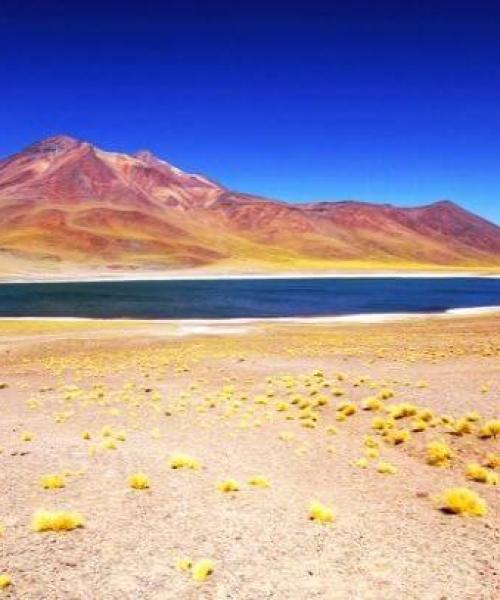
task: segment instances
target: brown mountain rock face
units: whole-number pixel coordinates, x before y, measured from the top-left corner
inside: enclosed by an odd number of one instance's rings
[[[39,142],[0,162],[0,271],[13,274],[17,269],[42,273],[82,268],[119,270],[156,269],[168,270],[201,267],[210,270],[244,271],[300,270],[348,268],[404,268],[433,267],[494,268],[500,266],[500,228],[448,201],[442,201],[416,208],[405,208],[352,201],[315,203],[296,205],[234,192],[203,176],[184,172],[144,151],[131,155],[103,151],[87,143],[65,136],[55,136]]]

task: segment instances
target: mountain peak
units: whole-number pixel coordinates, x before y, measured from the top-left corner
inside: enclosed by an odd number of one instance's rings
[[[145,149],[141,149],[133,154],[133,156],[137,158],[146,162],[148,162],[156,159],[155,155],[149,150]]]
[[[50,154],[63,152],[74,148],[80,146],[83,142],[67,135],[55,135],[36,142],[27,148],[27,152],[33,153]]]
[[[458,206],[456,203],[448,199],[441,199],[431,203],[429,206],[440,207],[450,207],[457,208]]]

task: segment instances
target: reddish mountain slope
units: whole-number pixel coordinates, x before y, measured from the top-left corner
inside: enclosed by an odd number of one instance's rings
[[[88,143],[59,135],[37,143],[0,163],[0,267],[4,272],[32,268],[40,272],[74,269],[173,269],[197,267],[237,270],[372,267],[446,266],[451,267],[500,267],[500,228],[446,201],[418,208],[404,208],[356,202],[323,203],[294,205],[233,192],[200,175],[186,173],[146,152],[129,155],[102,151]]]

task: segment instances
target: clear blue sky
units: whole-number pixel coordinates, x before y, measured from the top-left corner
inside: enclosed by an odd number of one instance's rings
[[[411,205],[448,197],[500,224],[500,4],[495,2],[383,2],[258,2],[147,2],[73,2],[5,0],[0,11],[0,156],[9,155],[35,140],[61,132],[86,139],[106,149],[129,151],[146,148],[183,169],[201,171],[235,189],[293,201],[351,198]]]

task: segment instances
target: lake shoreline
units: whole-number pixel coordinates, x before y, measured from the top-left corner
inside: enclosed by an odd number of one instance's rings
[[[362,313],[347,315],[280,317],[249,317],[203,318],[156,319],[148,318],[101,318],[60,316],[62,317],[22,316],[13,317],[7,316],[0,316],[0,322],[14,322],[83,323],[95,324],[104,323],[147,325],[149,324],[168,325],[177,327],[183,333],[197,333],[221,334],[221,327],[237,327],[267,325],[325,326],[332,325],[371,325],[387,323],[402,323],[410,321],[421,321],[441,319],[477,318],[493,316],[500,313],[500,306],[482,306],[467,308],[453,308],[437,312],[378,313]]]
[[[500,272],[476,271],[396,271],[341,271],[319,272],[287,272],[265,273],[203,273],[199,274],[187,273],[166,273],[145,272],[134,274],[115,274],[53,276],[47,275],[41,277],[31,276],[17,277],[0,277],[0,285],[17,284],[52,283],[83,283],[157,281],[190,281],[241,280],[304,279],[354,279],[399,278],[419,279],[436,278],[491,278],[496,279],[500,278]]]

